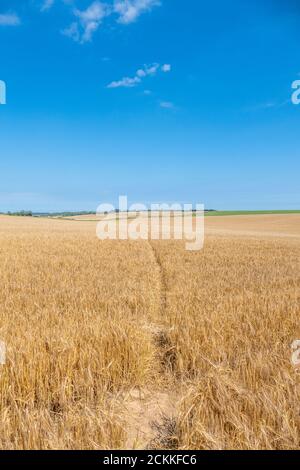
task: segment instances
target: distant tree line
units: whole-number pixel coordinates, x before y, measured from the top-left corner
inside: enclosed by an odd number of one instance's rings
[[[82,215],[95,215],[95,211],[83,211],[73,212],[69,211],[52,213],[46,212],[42,213],[34,212],[27,210],[20,210],[22,211],[11,212],[13,211],[9,211],[5,214],[8,215],[12,216],[35,217],[66,217]]]
[[[14,216],[30,217],[34,216],[33,215],[32,211],[28,211],[22,210],[23,211],[13,212],[8,211],[7,214],[7,215]]]
[[[86,215],[95,215],[95,211],[82,211],[74,212],[70,211],[66,211],[64,212],[51,213],[35,214],[35,215],[39,216],[58,217],[68,217]]]

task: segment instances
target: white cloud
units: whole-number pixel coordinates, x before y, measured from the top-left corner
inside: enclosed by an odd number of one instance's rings
[[[76,42],[79,42],[80,40],[80,34],[79,27],[77,22],[73,22],[70,26],[62,31],[62,34],[72,39]]]
[[[42,3],[41,10],[42,12],[45,11],[49,10],[53,5],[54,4],[54,0],[44,0],[43,5]]]
[[[164,101],[160,102],[160,107],[166,109],[173,109],[175,108],[174,103],[167,101]]]
[[[133,78],[128,77],[124,77],[122,80],[116,81],[111,82],[107,87],[108,88],[116,88],[123,87],[130,88],[134,87],[138,84],[141,83],[141,79],[137,76]]]
[[[170,72],[171,70],[171,65],[169,64],[164,64],[163,66],[162,64],[161,70],[166,73]]]
[[[145,70],[146,75],[155,75],[157,72],[160,66],[159,64],[155,63],[149,66],[146,65],[144,70]]]
[[[94,1],[85,11],[75,10],[74,14],[78,17],[80,21],[83,28],[83,34],[81,40],[83,42],[87,42],[91,40],[93,34],[99,27],[104,17],[109,14],[109,7],[105,4],[98,1]]]
[[[114,0],[114,12],[119,15],[118,22],[125,24],[129,24],[133,22],[143,13],[147,11],[151,11],[154,6],[160,6],[160,0]]]
[[[87,9],[83,11],[76,9],[74,13],[75,13],[75,15],[79,17],[83,24],[87,24],[91,22],[98,22],[102,20],[106,15],[107,13],[107,5],[99,1],[94,1]]]
[[[85,10],[81,10],[75,9],[73,12],[75,17],[78,18],[78,21],[73,22],[69,27],[63,30],[63,34],[71,38],[75,41],[81,43],[85,43],[91,41],[93,34],[97,31],[101,24],[103,19],[111,13],[111,8],[106,4],[97,0],[96,0]]]
[[[124,24],[134,23],[141,14],[152,10],[153,7],[161,4],[160,0],[114,0],[109,4],[99,0],[94,0],[86,10],[73,9],[73,14],[76,20],[67,28],[62,31],[63,34],[82,44],[91,41],[93,34],[97,31],[103,20],[106,17],[117,15],[116,22]],[[42,11],[48,10],[56,0],[43,0]],[[62,0],[67,4],[72,4],[74,0]],[[144,71],[138,71],[143,75]]]
[[[146,73],[143,69],[139,69],[137,72],[137,76],[141,78],[142,78],[146,77]]]
[[[160,64],[156,63],[149,65],[144,65],[144,67],[137,70],[136,75],[132,78],[128,77],[124,77],[124,78],[118,81],[114,81],[110,83],[107,87],[108,88],[112,88],[127,87],[127,88],[136,86],[142,82],[142,79],[146,78],[148,76],[155,76],[159,70],[160,68]]]
[[[8,13],[0,14],[0,26],[16,26],[20,24],[21,23],[20,19],[17,14],[9,12]]]

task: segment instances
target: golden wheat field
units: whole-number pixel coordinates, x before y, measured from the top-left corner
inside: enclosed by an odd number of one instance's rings
[[[0,366],[0,449],[298,449],[300,445],[300,375],[291,363],[291,343],[300,337],[300,215],[214,217],[206,219],[205,248],[198,252],[187,252],[182,241],[99,241],[95,235],[96,223],[90,220],[61,220],[0,216],[0,339],[6,343],[6,364]]]

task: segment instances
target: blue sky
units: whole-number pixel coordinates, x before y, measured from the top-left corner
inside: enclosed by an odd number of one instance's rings
[[[291,83],[299,78],[300,5],[298,1],[254,0],[216,0],[209,2],[198,0],[108,0],[104,2],[89,0],[0,0],[0,77],[7,85],[7,105],[0,105],[0,211],[26,209],[37,211],[78,210],[95,210],[99,203],[116,201],[119,195],[126,194],[131,202],[171,202],[204,203],[207,208],[224,209],[300,209],[299,160],[300,107],[291,103]]]

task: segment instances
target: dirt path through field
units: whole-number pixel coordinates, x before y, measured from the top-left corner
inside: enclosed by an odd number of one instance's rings
[[[166,391],[160,391],[142,390],[134,389],[125,396],[123,413],[126,425],[127,436],[126,449],[135,449],[139,450],[165,448],[171,448],[176,447],[176,421],[178,398],[174,392]]]
[[[144,244],[151,250],[153,262],[149,267],[154,273],[154,277],[159,293],[160,304],[158,310],[158,317],[154,322],[143,325],[149,333],[157,351],[156,358],[160,377],[158,381],[161,385],[155,389],[134,389],[124,396],[124,409],[123,413],[126,426],[127,438],[126,449],[176,448],[177,443],[176,438],[176,417],[178,413],[178,407],[180,396],[179,391],[174,391],[174,387],[170,387],[170,372],[172,368],[172,362],[174,359],[174,349],[168,337],[168,331],[164,325],[164,318],[167,306],[167,286],[162,265],[153,244],[149,242]]]

